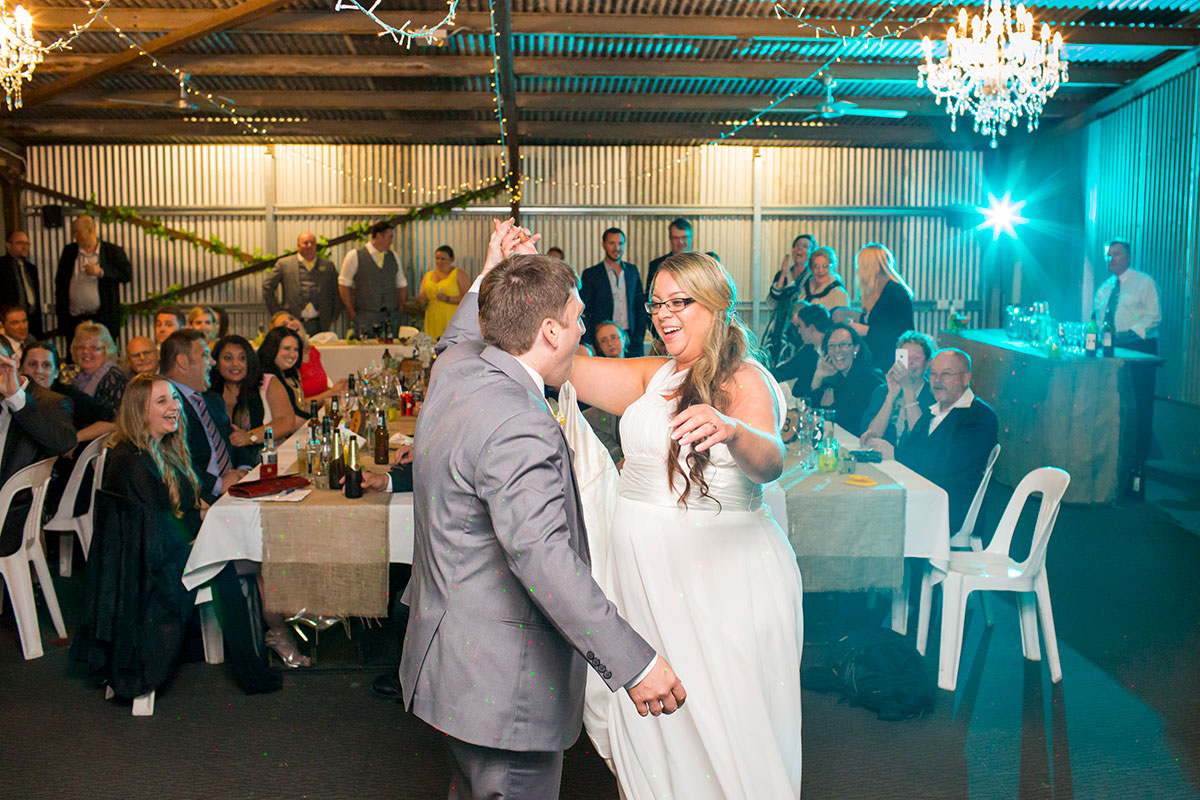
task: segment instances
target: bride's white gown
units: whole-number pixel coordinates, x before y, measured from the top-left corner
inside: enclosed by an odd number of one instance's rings
[[[576,455],[596,578],[623,615],[670,663],[688,691],[686,705],[673,715],[641,718],[625,692],[611,693],[597,677],[590,674],[584,724],[597,749],[617,775],[622,796],[633,800],[772,799],[799,797],[801,781],[801,709],[800,664],[803,638],[800,577],[792,547],[761,501],[761,488],[744,477],[724,444],[711,448],[712,461],[705,474],[712,499],[698,497],[694,487],[686,509],[679,506],[667,479],[668,422],[674,414],[675,400],[668,400],[683,379],[672,360],[654,376],[645,394],[625,411],[620,426],[625,463],[615,492],[615,470],[578,414],[569,412],[566,428]],[[777,385],[767,376],[779,399],[782,423],[783,399]],[[568,390],[565,401],[573,406],[573,393]]]

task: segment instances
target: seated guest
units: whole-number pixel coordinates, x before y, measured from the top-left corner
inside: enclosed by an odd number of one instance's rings
[[[0,485],[20,470],[42,460],[67,453],[75,446],[75,432],[70,420],[69,405],[63,396],[49,391],[19,373],[17,360],[10,356],[0,356]],[[32,491],[24,490],[14,498],[0,530],[0,556],[10,555],[21,548],[27,512],[32,504]]]
[[[300,372],[300,383],[305,399],[303,405],[307,410],[314,401],[321,405],[329,398],[340,395],[347,390],[347,380],[342,378],[335,382],[330,380],[323,367],[318,349],[309,340],[309,336],[301,321],[285,310],[272,315],[271,328],[282,326],[295,331],[302,341],[302,354],[299,368]]]
[[[104,411],[87,395],[73,386],[59,381],[59,357],[53,343],[40,341],[26,347],[20,365],[22,374],[43,388],[63,396],[67,399],[67,404],[76,433],[77,442],[89,442],[98,437],[110,433],[114,424],[104,419]]]
[[[864,309],[860,320],[850,323],[865,342],[873,355],[873,365],[882,372],[891,368],[897,341],[901,333],[914,328],[912,291],[900,276],[896,268],[894,256],[888,248],[881,244],[872,243],[863,247],[856,256],[858,286]]]
[[[619,430],[620,416],[589,406],[582,409],[583,415],[618,467],[623,466],[623,455]],[[604,321],[598,325],[595,335],[595,342],[600,355],[607,358],[623,358],[627,347],[626,332],[613,321]]]
[[[992,408],[975,396],[970,387],[971,359],[965,352],[950,348],[936,352],[929,366],[930,387],[936,402],[927,407],[909,435],[893,449],[885,440],[873,439],[871,445],[886,457],[892,457],[943,488],[948,493],[950,531],[955,532],[961,527],[980,482],[991,452],[998,440],[998,420]]]
[[[189,328],[201,331],[207,341],[212,342],[217,338],[218,324],[215,312],[209,307],[196,306],[189,311],[187,318],[187,323]]]
[[[118,349],[107,328],[102,324],[86,321],[76,327],[70,348],[73,361],[79,368],[79,373],[70,381],[74,387],[92,399],[102,414],[105,421],[111,422],[115,420],[128,378],[117,366]]]
[[[29,319],[26,311],[21,306],[6,306],[0,310],[0,322],[3,328],[3,333],[0,337],[0,354],[12,356],[18,360],[22,357],[25,346],[34,340],[29,334]]]
[[[864,418],[866,430],[859,441],[865,449],[869,446],[869,438],[881,437],[894,445],[911,431],[923,412],[934,400],[926,375],[926,370],[934,348],[929,336],[916,331],[907,331],[898,339],[897,348],[907,353],[907,366],[898,358],[886,375],[886,385],[876,388]]]
[[[131,377],[138,374],[158,373],[158,348],[152,340],[146,337],[135,337],[129,340],[126,349],[126,373]]]
[[[263,372],[277,378],[285,390],[294,414],[302,420],[310,417],[308,404],[302,390],[300,375],[298,366],[302,344],[300,334],[282,325],[269,330],[257,352],[258,360]]]
[[[221,306],[214,305],[210,307],[214,317],[215,323],[215,328],[213,338],[215,340],[229,335],[230,320],[230,316],[227,310]]]
[[[161,348],[160,361],[165,375],[182,397],[186,423],[186,440],[192,466],[199,484],[201,500],[210,505],[245,475],[245,464],[235,464],[229,441],[230,425],[223,400],[209,389],[212,359],[202,331],[185,329],[170,335]]]
[[[877,387],[884,384],[883,374],[871,366],[870,350],[849,324],[839,323],[831,326],[822,341],[823,356],[819,361],[813,374],[809,399],[813,407],[834,410],[836,424],[858,437],[864,430],[863,418],[872,394]]]
[[[550,247],[546,252],[547,256],[556,258],[565,261],[565,254],[561,247]]]
[[[211,390],[223,398],[228,416],[232,424],[230,439],[235,463],[257,464],[267,428],[271,426],[276,442],[281,442],[296,429],[297,421],[286,391],[280,381],[273,375],[263,373],[256,354],[248,341],[241,336],[232,335],[219,339],[212,355],[216,365],[211,377]]]
[[[801,300],[795,302],[791,322],[801,343],[800,347],[794,351],[789,359],[769,371],[778,383],[790,385],[794,397],[805,397],[809,393],[813,376],[819,359],[819,353],[825,334],[833,324],[828,311],[822,306]]]
[[[137,375],[129,384],[109,443],[101,491],[97,493],[94,538],[87,563],[82,618],[71,653],[72,661],[85,663],[89,675],[107,685],[117,696],[133,698],[156,689],[172,675],[178,663],[195,593],[184,588],[180,578],[201,523],[200,488],[189,456],[186,428],[179,395],[162,375]]]
[[[157,345],[161,345],[170,334],[186,327],[186,322],[182,313],[176,309],[169,307],[159,308],[155,315],[155,340]]]
[[[830,311],[836,308],[850,306],[850,298],[840,277],[837,273],[837,256],[832,247],[818,247],[809,257],[808,266],[808,277],[801,282],[798,299],[821,306]]]

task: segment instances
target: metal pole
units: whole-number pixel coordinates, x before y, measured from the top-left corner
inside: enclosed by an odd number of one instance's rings
[[[760,331],[761,279],[762,229],[763,158],[760,148],[755,147],[753,153],[752,184],[752,200],[753,204],[752,219],[751,288],[752,296],[751,327],[756,333]]]

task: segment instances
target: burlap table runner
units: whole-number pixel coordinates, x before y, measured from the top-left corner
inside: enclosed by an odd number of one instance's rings
[[[262,573],[265,589],[265,610],[291,614],[305,608],[309,613],[342,616],[385,617],[388,611],[389,515],[390,492],[366,494],[362,499],[348,500],[339,492],[314,489],[309,496],[297,503],[262,503],[261,510],[263,541]]]
[[[857,464],[857,474],[873,479],[878,485],[871,487],[855,486],[846,482],[847,475],[801,470],[798,458],[790,457],[784,474],[779,481],[787,496],[788,535],[797,556],[805,591],[857,591],[870,588],[900,588],[903,578],[905,495],[903,488],[873,465]]]

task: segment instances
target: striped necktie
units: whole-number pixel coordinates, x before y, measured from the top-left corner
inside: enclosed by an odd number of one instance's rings
[[[218,478],[230,469],[231,463],[229,453],[224,440],[219,433],[202,397],[198,394],[191,397],[192,403],[200,418],[206,430],[215,452],[217,460]]]

